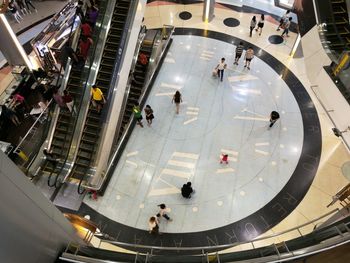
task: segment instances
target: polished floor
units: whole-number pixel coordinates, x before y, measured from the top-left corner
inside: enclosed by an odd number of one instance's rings
[[[166,202],[170,209],[169,215],[175,219],[171,222],[161,222],[161,232],[191,231],[210,228],[227,223],[229,219],[236,220],[262,206],[289,178],[280,167],[286,165],[291,169],[300,155],[301,142],[295,139],[303,135],[301,126],[292,126],[300,121],[300,114],[298,110],[288,116],[289,123],[283,114],[280,122],[270,131],[262,127],[268,123],[256,120],[266,118],[273,105],[286,112],[293,112],[293,99],[283,84],[268,66],[258,59],[253,62],[252,69],[249,73],[242,70],[242,63],[236,68],[232,68],[232,58],[233,46],[227,49],[214,50],[215,44],[224,48],[225,44],[214,40],[187,36],[174,41],[174,46],[192,56],[184,58],[175,48],[170,50],[148,101],[155,110],[156,118],[152,127],[139,128],[135,129],[106,195],[96,202],[86,200],[86,204],[96,209],[99,214],[98,220],[107,220],[102,214],[112,219],[119,219],[121,223],[147,230],[147,218],[157,212],[156,205],[160,202]],[[341,170],[343,164],[350,160],[349,153],[338,138],[331,133],[332,124],[310,88],[303,59],[294,59],[289,56],[296,36],[293,32],[282,44],[277,45],[271,44],[267,39],[272,35],[276,35],[277,20],[272,16],[267,18],[262,36],[255,34],[250,38],[248,32],[250,19],[254,12],[247,13],[234,10],[218,5],[215,12],[215,19],[208,24],[202,22],[202,4],[178,4],[159,2],[152,2],[146,8],[145,23],[148,28],[158,28],[165,24],[172,24],[181,28],[194,28],[214,31],[237,37],[253,44],[275,58],[290,70],[300,80],[315,104],[320,122],[322,135],[322,153],[316,174],[306,195],[288,216],[264,235],[273,234],[307,222],[337,207],[326,208],[332,196],[348,182]],[[224,82],[220,83],[210,77],[210,72],[223,53],[228,60],[229,68],[226,72]],[[185,203],[178,193],[178,188],[187,178],[186,173],[192,181],[197,191],[193,198]],[[174,106],[170,104],[171,96],[175,89],[180,89],[184,97],[184,103],[179,116],[174,115]],[[231,162],[226,166],[221,166],[218,162],[221,150],[231,151]],[[257,176],[254,168],[260,167],[270,170],[269,174],[283,174],[282,178]],[[239,20],[240,26],[231,28],[224,25],[223,20],[231,17]],[[241,207],[236,213],[234,201],[247,202],[255,193],[257,198],[249,203],[248,207]],[[241,169],[251,176],[250,187],[244,188],[243,182],[248,179],[241,174]],[[189,11],[193,16],[188,20],[181,20],[178,15],[183,11]],[[233,144],[243,133],[248,145]],[[242,153],[249,154],[249,168],[243,166]],[[122,224],[120,230],[110,230],[120,239],[125,228]],[[283,95],[279,94],[266,94],[266,90],[277,91],[279,84],[283,91]],[[196,136],[188,143],[193,128],[200,133],[203,139]],[[293,238],[301,235],[295,231],[284,235],[283,239]],[[311,224],[301,230],[304,234],[312,230],[315,225]],[[135,234],[135,242],[147,243],[148,237],[144,236],[136,240]],[[176,67],[176,63],[181,63],[188,60],[182,71]],[[288,110],[284,109],[285,103],[274,104],[281,98],[288,103]],[[187,79],[186,69],[191,70],[199,69]],[[205,126],[202,117],[214,115]],[[84,205],[83,213],[95,213]],[[177,80],[171,69],[181,72]],[[250,127],[255,132],[250,136],[245,134]],[[208,188],[214,188],[216,194],[208,193]],[[244,76],[253,76],[243,81],[237,81]],[[247,249],[247,246],[238,246],[234,250]],[[216,240],[212,235],[210,237],[203,235],[204,239]],[[261,190],[270,185],[275,185],[265,192]],[[287,158],[281,157],[283,153],[290,152]],[[275,238],[272,242],[281,242],[281,238]],[[203,42],[213,43],[209,48]],[[248,105],[238,99],[246,99]],[[182,171],[174,176],[174,170]],[[216,127],[221,128],[219,137]],[[162,245],[167,235],[161,238]],[[206,220],[207,213],[212,220]],[[149,187],[141,186],[142,181]],[[194,57],[196,64],[190,63]],[[147,151],[153,153],[149,157]],[[212,127],[212,133],[207,129]],[[205,140],[212,140],[211,144]],[[269,138],[272,134],[277,136]],[[257,103],[260,97],[261,103]]]
[[[129,142],[105,196],[96,201],[86,200],[80,212],[84,215],[89,213],[94,221],[106,227],[105,230],[118,240],[138,243],[164,245],[168,236],[175,237],[168,245],[194,245],[197,237],[180,233],[195,231],[202,233],[200,245],[222,244],[228,240],[217,240],[215,227],[228,224],[254,212],[276,197],[278,192],[292,177],[291,172],[301,157],[302,140],[304,128],[300,125],[302,118],[297,103],[278,73],[259,58],[254,59],[251,71],[243,70],[242,61],[238,67],[232,67],[233,46],[215,38],[191,37],[178,35],[174,42],[147,102],[154,108],[156,117],[152,127],[136,127]],[[350,159],[349,153],[340,140],[331,133],[332,124],[311,90],[303,59],[294,59],[289,56],[297,35],[293,33],[279,45],[270,44],[268,38],[276,33],[278,18],[284,11],[271,6],[273,1],[249,1],[244,3],[257,9],[241,8],[240,1],[234,0],[235,9],[217,3],[214,18],[209,24],[202,22],[202,4],[177,4],[161,1],[150,1],[145,11],[145,25],[149,28],[158,28],[165,24],[172,24],[179,28],[192,28],[224,33],[251,43],[282,63],[301,81],[316,107],[322,131],[322,153],[317,172],[305,196],[291,213],[270,230],[262,229],[259,233],[274,234],[307,222],[339,206],[326,207],[335,193],[348,182],[341,169]],[[175,235],[161,235],[160,240],[152,237],[146,232],[148,217],[156,213],[159,202],[165,202],[170,208],[169,214],[174,220],[170,222],[161,221],[161,232],[179,233]],[[61,0],[38,3],[39,12],[28,17],[20,24],[13,24],[16,33],[47,15],[47,10],[56,12]],[[253,34],[251,39],[248,34],[251,15],[259,15],[261,9],[268,13],[262,35]],[[211,77],[211,71],[221,56],[226,56],[229,68],[222,83]],[[178,189],[187,179],[193,182],[196,193],[191,200],[181,199]],[[183,93],[184,102],[178,117],[174,112],[174,106],[169,102],[176,88]],[[280,111],[281,119],[271,130],[267,129],[266,119],[272,107]],[[273,239],[275,243],[301,235],[295,231]],[[219,157],[222,151],[230,154],[229,165],[219,165]],[[223,22],[226,18],[236,18],[240,24],[236,27],[226,27]],[[189,20],[179,19],[179,13],[184,11],[190,12],[192,16]],[[311,224],[302,229],[303,234],[312,230],[315,225]],[[141,231],[130,234],[128,225]],[[248,245],[232,248],[236,250],[253,248]],[[241,225],[241,233],[245,232],[247,225]],[[203,234],[207,229],[211,229],[210,235]],[[231,237],[235,234],[228,231],[225,235]],[[123,223],[114,225],[116,221]],[[189,55],[185,57],[180,52]]]
[[[286,84],[276,72],[258,58],[252,61],[251,71],[243,67],[243,57],[239,66],[233,66],[233,45],[221,41],[195,36],[176,36],[146,103],[151,105],[156,116],[151,127],[135,128],[104,197],[98,201],[87,203],[109,218],[121,223],[141,229],[147,229],[147,219],[157,213],[157,204],[166,203],[172,211],[168,214],[173,218],[173,222],[160,225],[163,232],[192,232],[206,230],[226,225],[239,220],[255,212],[271,201],[289,180],[299,160],[303,142],[303,132],[301,115],[297,102]],[[212,76],[212,71],[221,57],[225,57],[229,66],[225,73],[223,82]],[[186,181],[191,181],[196,192],[190,200],[181,197],[180,188]],[[175,112],[175,107],[171,102],[172,96],[177,89],[182,93],[183,99],[179,116]],[[281,113],[282,118],[270,130],[268,116],[273,109]],[[219,164],[221,153],[229,154],[229,164]]]

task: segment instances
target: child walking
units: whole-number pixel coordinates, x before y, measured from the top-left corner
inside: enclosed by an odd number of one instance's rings
[[[224,163],[228,164],[228,154],[222,154],[220,162],[221,165],[224,161]]]
[[[161,204],[157,206],[160,208],[160,209],[157,215],[158,219],[160,217],[164,217],[166,220],[171,221],[173,220],[166,214],[166,206],[165,204]]]
[[[146,115],[146,119],[149,127],[150,125],[151,127],[152,121],[154,119],[153,110],[150,105],[146,105],[145,109],[144,110]]]

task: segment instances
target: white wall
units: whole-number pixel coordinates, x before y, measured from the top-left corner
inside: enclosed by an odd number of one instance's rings
[[[320,40],[318,33],[317,26],[315,26],[301,39],[307,76],[317,96],[328,112],[337,128],[344,131],[350,124],[350,106],[323,68],[323,66],[327,66],[330,65],[331,61],[322,46]],[[348,145],[350,144],[350,132],[342,134]]]
[[[59,210],[50,202],[44,196],[38,188],[33,185],[10,159],[0,150],[0,215],[0,262],[8,262],[15,263],[19,262],[34,263],[47,263],[54,262],[61,251],[70,241],[79,240],[72,225],[67,221]]]

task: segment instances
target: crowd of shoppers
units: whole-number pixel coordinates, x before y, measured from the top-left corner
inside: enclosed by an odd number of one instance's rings
[[[33,4],[31,0],[11,0],[9,3],[8,8],[9,12],[13,15],[14,19],[19,23],[23,20],[23,16],[31,14],[33,12],[37,12],[37,10],[35,6]]]

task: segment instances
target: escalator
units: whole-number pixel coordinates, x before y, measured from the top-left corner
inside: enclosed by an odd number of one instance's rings
[[[118,0],[114,9],[110,28],[106,40],[100,65],[95,83],[100,88],[104,95],[108,94],[108,90],[110,87],[111,80],[116,57],[117,57],[119,46],[124,28],[127,18],[131,2],[127,0]],[[101,115],[96,111],[95,107],[91,103],[89,107],[82,134],[75,162],[70,175],[71,178],[78,179],[81,183],[84,179],[85,174],[87,174],[91,164],[94,160],[96,150],[95,146],[100,136],[101,126],[100,128]]]
[[[75,116],[72,115],[69,111],[65,109],[61,109],[58,116],[56,125],[50,149],[54,153],[55,158],[59,159],[58,163],[55,167],[51,162],[47,162],[42,166],[42,170],[46,172],[50,173],[50,178],[53,176],[57,177],[61,170],[64,164],[66,156],[67,156],[74,131]],[[82,71],[78,69],[72,68],[70,74],[67,84],[66,88],[76,100],[78,102],[77,98],[81,97],[83,90],[81,84],[81,79]],[[78,105],[75,106],[78,107]]]
[[[329,43],[330,48],[340,54],[345,49],[349,49],[350,45],[350,35],[349,16],[347,10],[347,6],[344,0],[331,0],[331,6],[334,19],[332,18],[328,19],[326,22],[327,25],[325,33],[326,38]]]
[[[116,144],[118,143],[122,136],[132,116],[132,109],[136,102],[139,102],[141,94],[145,84],[148,65],[149,60],[152,52],[152,45],[146,42],[147,43],[142,43],[139,54],[144,54],[147,58],[147,64],[143,65],[139,59],[137,62],[133,74],[128,98],[126,103],[125,110],[123,115],[122,124],[120,128]]]

